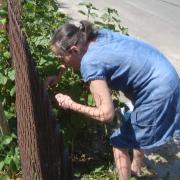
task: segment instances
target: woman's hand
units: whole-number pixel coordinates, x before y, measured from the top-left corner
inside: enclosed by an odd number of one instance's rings
[[[57,93],[59,94],[55,95],[55,97],[60,107],[62,107],[64,109],[70,109],[71,105],[72,107],[73,101],[74,100],[70,99],[72,98],[67,95],[63,95],[65,94]]]
[[[58,75],[48,76],[44,82],[44,86],[46,89],[50,86],[52,86],[56,85],[59,81],[61,77],[65,71],[66,70],[66,66],[65,65],[61,65],[60,67],[60,71]]]

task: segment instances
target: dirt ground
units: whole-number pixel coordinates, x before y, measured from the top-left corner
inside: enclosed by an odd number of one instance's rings
[[[167,144],[160,147],[158,149],[148,150],[145,151],[145,162],[146,168],[144,172],[144,174],[152,174],[152,179],[157,180],[179,180],[180,178],[180,138],[177,138]]]

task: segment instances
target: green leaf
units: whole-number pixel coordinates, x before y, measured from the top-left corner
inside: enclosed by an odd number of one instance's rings
[[[92,6],[93,11],[94,10],[98,10],[96,7]]]
[[[6,10],[2,9],[0,9],[0,16],[3,17],[7,17],[8,14]]]
[[[0,164],[0,170],[1,172],[4,166],[4,161],[1,161]]]
[[[0,24],[5,25],[7,23],[7,19],[6,18],[2,18],[1,20],[0,18]]]
[[[80,10],[78,12],[84,15],[86,15],[86,13],[84,11]]]
[[[1,74],[0,75],[0,84],[5,85],[6,85],[7,81],[8,81],[7,77]]]
[[[11,156],[7,155],[5,158],[4,163],[7,165],[9,165],[11,161],[12,157],[11,159]]]
[[[9,176],[8,175],[4,175],[0,177],[0,180],[9,180]]]
[[[17,167],[14,161],[13,157],[12,157],[9,164],[10,169],[14,171],[14,172],[17,171]]]
[[[41,46],[48,46],[49,44],[49,40],[47,39],[43,36],[38,36],[40,37],[35,37],[33,38],[33,42],[35,45],[36,46],[40,45]]]
[[[11,112],[7,111],[4,111],[5,115],[8,120],[16,116],[15,115],[15,114]]]
[[[98,173],[102,171],[104,167],[105,166],[101,166],[101,167],[95,169],[94,173]]]
[[[99,16],[95,13],[90,13],[91,17],[94,18]]]
[[[11,136],[7,136],[2,143],[5,145],[7,145],[11,143],[13,139]]]
[[[15,94],[15,87],[13,87],[10,92],[10,96],[13,97]]]
[[[13,82],[15,79],[15,70],[12,70],[8,72],[8,76]]]
[[[41,59],[40,57],[39,65],[42,65],[48,63],[47,59],[45,59],[42,57]]]
[[[13,158],[15,165],[17,170],[20,169],[20,161],[19,156],[15,155]]]
[[[131,177],[131,179],[129,180],[137,180],[137,178],[135,177]]]
[[[3,53],[3,56],[7,59],[8,59],[12,56],[11,55],[9,51],[7,51]]]
[[[82,2],[77,5],[82,6],[86,6],[88,4],[84,2]]]
[[[95,24],[101,26],[105,26],[105,24],[103,22],[99,21],[94,21]]]
[[[88,105],[91,106],[95,106],[95,102],[91,94],[89,94],[88,97]]]

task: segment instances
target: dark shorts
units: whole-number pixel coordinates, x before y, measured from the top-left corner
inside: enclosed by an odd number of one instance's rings
[[[136,148],[147,149],[159,146],[167,142],[175,136],[180,136],[180,82],[175,91],[168,97],[160,101],[154,102],[150,104],[143,105],[137,108],[131,113],[130,117],[120,128],[116,129],[110,138],[110,144],[117,148],[130,148],[128,149]]]

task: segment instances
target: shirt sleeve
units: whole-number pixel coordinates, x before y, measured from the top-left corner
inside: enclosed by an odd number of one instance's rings
[[[93,80],[101,80],[106,79],[106,77],[105,68],[104,68],[102,63],[98,60],[92,57],[93,58],[90,58],[82,59],[81,64],[81,69],[80,67],[81,74],[83,78],[84,81],[87,82]]]

